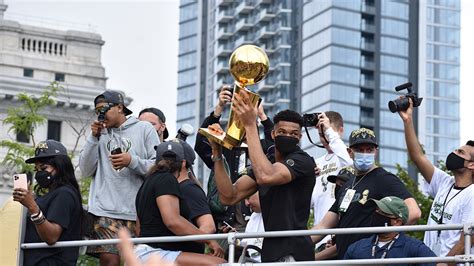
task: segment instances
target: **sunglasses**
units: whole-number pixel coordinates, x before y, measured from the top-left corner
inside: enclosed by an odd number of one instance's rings
[[[116,106],[118,104],[116,104],[107,103],[102,106],[97,108],[95,108],[95,114],[98,115],[101,113],[105,113],[104,114],[109,111],[112,107]]]

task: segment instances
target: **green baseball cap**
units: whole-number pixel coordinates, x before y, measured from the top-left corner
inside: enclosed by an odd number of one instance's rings
[[[376,203],[377,207],[384,213],[398,217],[402,219],[404,224],[406,224],[408,220],[408,208],[404,201],[401,199],[397,197],[393,196],[387,196],[389,197],[385,197],[380,200],[370,199],[372,200]]]

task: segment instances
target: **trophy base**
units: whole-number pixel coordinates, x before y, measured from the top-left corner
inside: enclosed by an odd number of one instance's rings
[[[221,135],[216,135],[210,132],[211,131],[207,128],[199,128],[199,134],[200,134],[228,149],[231,150],[234,148],[247,148],[248,146],[244,143],[242,143],[234,139],[229,136],[227,136],[225,132]]]

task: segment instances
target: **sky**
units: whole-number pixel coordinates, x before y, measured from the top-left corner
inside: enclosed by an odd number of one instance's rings
[[[108,77],[107,88],[123,91],[134,100],[129,108],[137,115],[144,108],[153,106],[159,108],[165,113],[167,125],[171,136],[174,136],[176,115],[177,86],[179,1],[105,1],[101,0],[85,1],[62,0],[58,1],[30,0],[3,0],[7,5],[6,18],[20,21],[48,26],[56,24],[63,28],[90,30],[101,35],[105,43],[102,49],[102,64]]]
[[[77,24],[86,29],[91,25],[93,30],[101,35],[105,43],[102,49],[102,63],[106,70],[108,88],[121,90],[134,99],[130,109],[137,114],[143,108],[152,106],[160,108],[165,114],[167,118],[167,125],[172,136],[175,132],[176,108],[177,71],[179,4],[179,0],[131,1],[93,0],[89,1],[67,0],[56,1],[48,0],[3,0],[8,6],[7,15],[20,16],[24,19],[35,20],[39,18],[54,20],[59,24],[75,26]],[[474,77],[472,73],[474,68],[474,34],[472,34],[474,22],[474,1],[468,0],[461,0],[461,139],[461,143],[465,143],[469,139],[474,139],[474,124],[472,104],[474,100]]]

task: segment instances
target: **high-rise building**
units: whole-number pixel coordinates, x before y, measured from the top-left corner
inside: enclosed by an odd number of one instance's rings
[[[432,0],[426,1],[391,0],[314,0],[300,1],[278,0],[247,0],[240,1],[218,0],[213,1],[181,1],[180,12],[180,42],[178,102],[178,124],[188,122],[198,127],[203,118],[209,114],[217,100],[217,90],[222,84],[232,82],[227,63],[232,50],[245,43],[255,44],[265,49],[269,55],[271,67],[268,77],[252,89],[260,94],[265,102],[265,107],[270,116],[282,109],[291,108],[304,113],[332,110],[340,112],[345,120],[345,141],[353,129],[363,126],[375,130],[380,144],[379,159],[381,164],[394,172],[396,163],[408,168],[402,121],[398,115],[389,112],[388,101],[395,99],[402,93],[395,93],[394,87],[409,81],[413,83],[413,88],[424,100],[418,111],[416,118],[417,129],[428,156],[434,161],[442,159],[459,144],[459,49],[460,7],[459,1]],[[319,156],[323,151],[314,146],[304,137],[301,145],[312,155]],[[319,138],[313,129],[309,131],[315,141]]]

